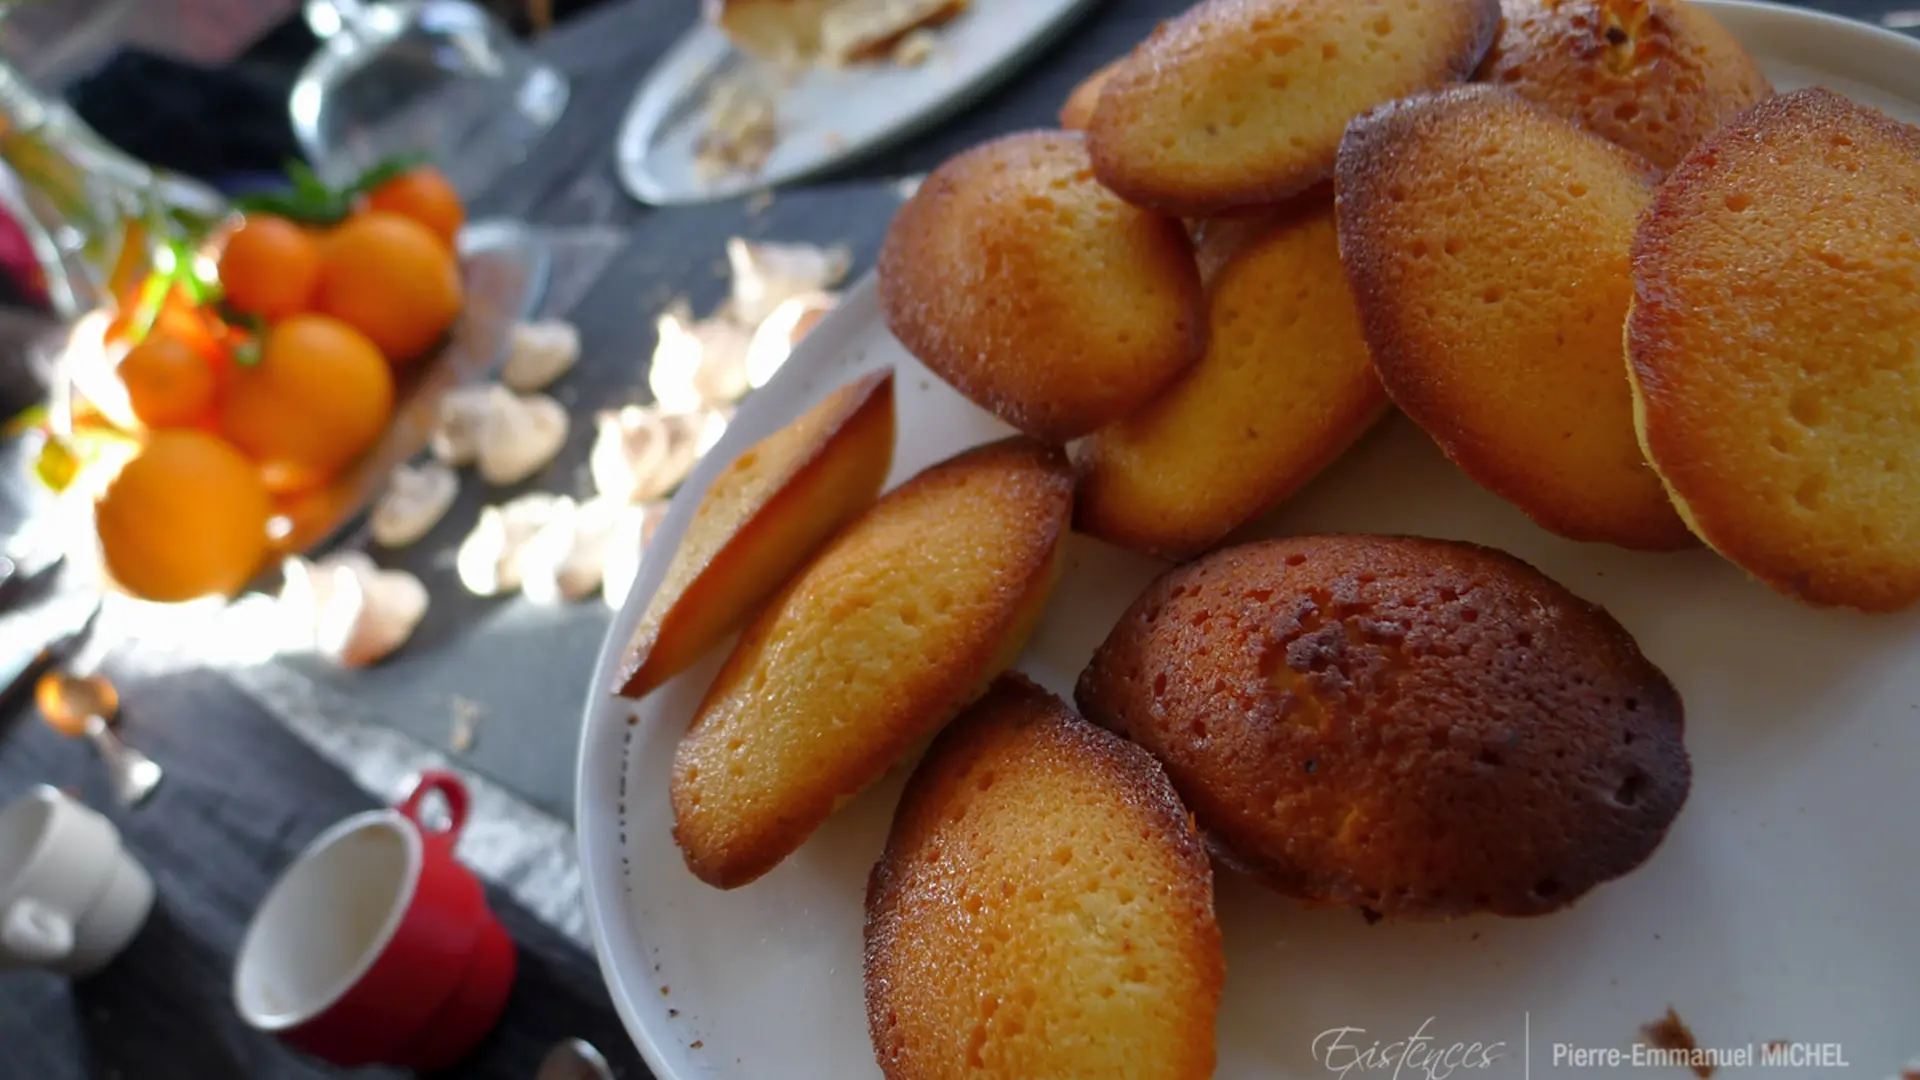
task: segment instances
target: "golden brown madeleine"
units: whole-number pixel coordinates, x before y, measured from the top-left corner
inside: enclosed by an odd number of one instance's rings
[[[1330,190],[1264,222],[1210,222],[1201,243],[1200,260],[1208,285],[1209,348],[1196,368],[1141,411],[1090,436],[1082,451],[1076,528],[1123,546],[1177,560],[1200,553],[1290,496],[1350,446],[1384,412],[1387,402],[1369,357],[1355,305],[1341,268]]]
[[[1537,915],[1569,905],[1595,886],[1633,871],[1657,849],[1691,787],[1681,702],[1675,689],[1613,618],[1510,555],[1465,543],[1404,537],[1320,535],[1229,548],[1161,577],[1130,608],[1081,676],[1076,697],[1085,715],[1153,752],[1212,839],[1283,894],[1392,916]]]
[[[1125,61],[1121,58],[1110,62],[1090,75],[1076,86],[1063,104],[1058,116],[1058,124],[1064,130],[1083,131],[1090,122],[1106,83]]]
[[[1054,696],[1018,676],[1007,676],[937,740],[910,780],[867,891],[865,978],[870,1034],[887,1080],[1082,1078],[1202,1079],[1212,1075],[1225,960],[1212,903],[1212,872],[1202,843],[1162,769],[1144,751],[1084,721]]]
[[[1398,103],[1356,120],[1342,147],[1338,174],[1340,247],[1374,361],[1388,394],[1472,479],[1520,507],[1543,527],[1569,538],[1647,550],[1673,550],[1693,543],[1636,441],[1621,338],[1631,291],[1629,256],[1636,217],[1650,199],[1654,172],[1642,160],[1500,89],[1472,85]]]
[[[1768,100],[1706,139],[1669,177],[1641,224],[1634,246],[1635,302],[1627,329],[1641,439],[1694,530],[1712,547],[1777,590],[1810,603],[1889,612],[1920,601],[1920,422],[1914,388],[1920,377],[1920,130],[1828,91],[1807,89]]]
[[[1475,70],[1495,37],[1500,17],[1498,0],[1207,0],[1173,21],[1133,52],[1106,84],[1087,130],[1095,172],[1103,183],[1136,205],[1186,217],[1212,216],[1237,208],[1277,203],[1329,177],[1343,130],[1351,118],[1384,102],[1465,79]]]
[[[1075,133],[1034,132],[1012,135],[967,151],[936,169],[894,218],[878,259],[880,301],[889,329],[913,355],[974,402],[1030,435],[1056,443],[1076,438],[1135,410],[1194,364],[1203,346],[1200,287],[1190,242],[1181,223],[1128,206],[1092,178],[1082,137]]]
[[[951,719],[1018,656],[1046,604],[1069,528],[1074,476],[1063,451],[1024,437],[976,448],[926,470],[887,495],[835,538],[748,627],[717,677],[678,747],[671,786],[676,838],[693,873],[713,886],[730,889],[753,881],[798,848],[822,821]]]
[[[1662,170],[1671,169],[1699,139],[1772,92],[1771,84],[1743,47],[1706,10],[1682,0],[1502,0],[1503,31],[1479,72],[1479,80],[1500,85],[1642,156]]]
[[[697,509],[633,637],[620,676],[619,694],[638,699],[679,673],[749,617],[838,531],[875,502],[891,468],[895,434],[894,372],[889,367],[836,390],[796,420],[744,452],[715,478]]]

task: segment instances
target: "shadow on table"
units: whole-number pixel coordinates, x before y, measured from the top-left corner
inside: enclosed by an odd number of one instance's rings
[[[225,994],[231,963],[219,948],[195,938],[166,908],[163,899],[127,951],[99,975],[72,984],[72,1000],[82,1034],[88,1076],[102,1080],[171,1080],[253,1080],[257,1078],[321,1078],[336,1074],[300,1059],[295,1053],[243,1025]],[[362,1072],[370,1080],[398,1073]]]

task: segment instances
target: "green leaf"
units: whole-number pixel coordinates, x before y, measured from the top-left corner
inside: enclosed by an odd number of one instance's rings
[[[392,157],[382,161],[366,171],[347,189],[352,196],[364,195],[390,181],[427,163],[429,159],[424,153],[412,153]]]
[[[301,196],[317,200],[322,200],[335,197],[335,193],[309,165],[296,159],[289,162],[286,168],[286,174],[293,183],[295,192]]]
[[[264,214],[283,217],[302,224],[330,226],[344,219],[352,209],[347,199],[336,193],[304,193],[297,191],[287,192],[269,192],[239,197],[233,205],[243,213]]]
[[[47,427],[51,417],[51,407],[45,403],[38,403],[24,409],[9,420],[0,434],[9,439],[14,439],[30,431]]]

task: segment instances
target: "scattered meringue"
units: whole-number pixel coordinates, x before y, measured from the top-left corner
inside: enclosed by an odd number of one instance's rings
[[[471,464],[476,458],[495,388],[484,383],[452,387],[441,399],[436,426],[429,439],[429,447],[434,457],[444,465],[455,468]]]
[[[746,358],[753,332],[725,315],[696,321],[684,300],[676,300],[656,321],[658,339],[649,372],[649,386],[661,408],[667,412],[691,412],[709,406],[731,403],[747,392]]]
[[[463,585],[476,596],[490,597],[513,591],[520,587],[520,554],[529,541],[554,517],[564,497],[543,493],[531,493],[504,504],[483,509],[475,526],[459,547],[456,554],[456,571]]]
[[[489,484],[505,486],[521,482],[551,463],[564,446],[570,429],[569,415],[560,403],[543,394],[517,395],[502,387],[494,387],[478,446],[478,470]]]
[[[449,749],[456,753],[465,753],[471,750],[477,738],[479,722],[483,713],[479,703],[455,694],[450,701],[451,724],[449,738]]]
[[[284,583],[279,600],[297,635],[296,645],[311,650],[346,668],[372,666],[401,647],[419,626],[430,604],[425,584],[406,571],[380,569],[362,552],[346,552],[312,563],[298,556],[288,559],[283,569]]]
[[[598,495],[619,503],[643,501],[663,496],[684,480],[704,451],[703,443],[717,413],[664,413],[656,407],[626,406],[616,412],[599,414],[596,438],[589,455],[589,471]]]
[[[430,461],[414,466],[403,464],[394,469],[385,491],[376,502],[370,516],[370,531],[375,542],[386,548],[404,548],[423,538],[444,516],[455,500],[458,492],[458,478],[451,468],[437,462]]]
[[[577,504],[568,499],[519,553],[520,587],[529,600],[545,605],[579,600],[602,588],[604,560],[608,542],[622,507],[609,499],[596,499]]]
[[[746,355],[745,370],[747,381],[751,387],[757,389],[765,385],[784,363],[792,351],[819,320],[837,304],[837,298],[831,294],[818,292],[791,297],[784,301],[761,323],[753,336]]]
[[[510,352],[502,367],[500,380],[515,392],[528,393],[544,389],[574,366],[580,354],[580,339],[577,327],[563,320],[517,323],[512,333]]]
[[[668,504],[663,501],[618,507],[604,546],[601,589],[604,604],[616,611],[623,606],[632,589],[643,561],[644,551],[667,514]]]
[[[727,254],[732,273],[731,317],[748,327],[756,327],[791,297],[832,290],[843,281],[852,267],[852,252],[845,244],[827,248],[801,243],[751,242],[735,236],[728,241]]]

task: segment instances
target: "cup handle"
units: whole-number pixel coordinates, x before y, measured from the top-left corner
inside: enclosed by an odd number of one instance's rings
[[[411,821],[425,836],[444,837],[448,843],[456,842],[468,818],[469,795],[463,781],[454,772],[438,769],[428,769],[420,773],[408,795],[397,808],[398,812]],[[447,827],[441,831],[432,830],[420,819],[420,810],[426,796],[437,791],[446,801],[449,820]]]
[[[71,953],[74,943],[74,929],[69,919],[49,906],[30,898],[24,898],[11,905],[0,920],[0,946],[13,955],[31,964],[49,964],[65,959]]]

